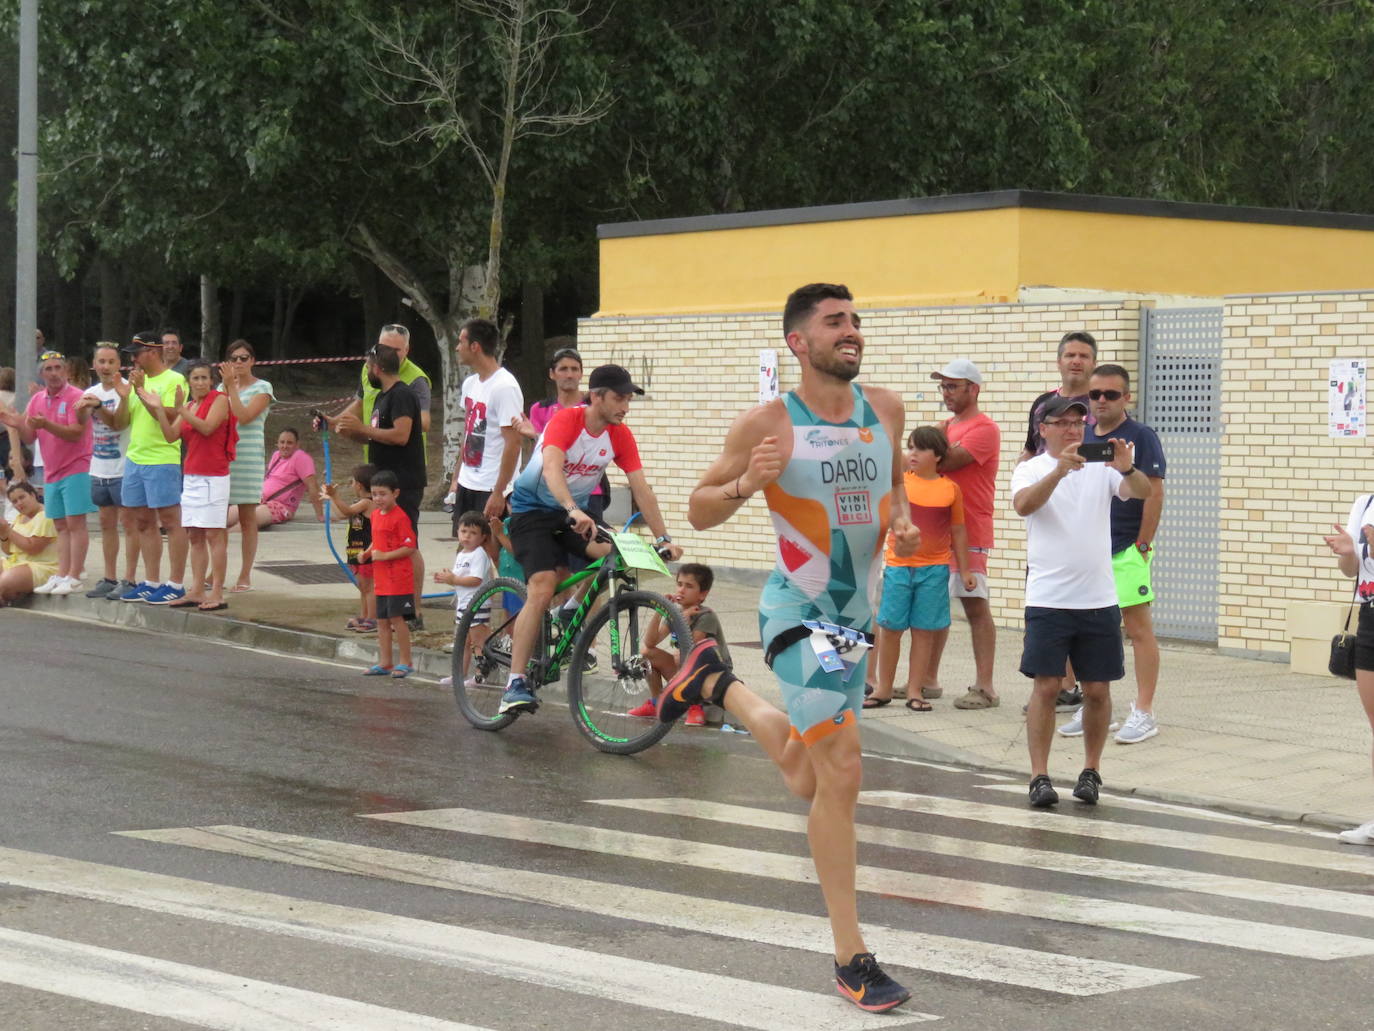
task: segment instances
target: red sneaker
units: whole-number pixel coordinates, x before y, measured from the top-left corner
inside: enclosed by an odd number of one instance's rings
[[[688,710],[683,721],[686,726],[693,726],[698,727],[705,726],[706,722],[704,710],[701,705],[693,705]]]
[[[626,714],[629,717],[641,719],[653,720],[657,719],[657,704],[655,699],[650,699],[632,709],[628,710]]]

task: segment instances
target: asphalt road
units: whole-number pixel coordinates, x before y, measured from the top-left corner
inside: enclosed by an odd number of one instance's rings
[[[861,1013],[834,994],[822,907],[806,858],[804,808],[786,795],[751,738],[680,728],[650,752],[626,760],[593,752],[554,705],[496,735],[469,729],[437,686],[361,679],[352,669],[3,610],[0,629],[0,1028],[24,1029],[337,1028],[645,1029],[895,1027],[934,1018],[949,1029],[1207,1028],[1374,1028],[1374,856],[1303,829],[1111,798],[1094,811],[1066,801],[1055,815],[1029,814],[1019,783],[966,771],[873,758],[867,762],[860,851],[861,910],[878,957],[915,992],[909,1005],[884,1017]]]

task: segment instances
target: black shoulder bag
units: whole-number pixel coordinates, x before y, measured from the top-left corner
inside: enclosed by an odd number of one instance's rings
[[[1361,532],[1361,543],[1352,599],[1348,609],[1343,631],[1333,636],[1331,643],[1328,670],[1334,676],[1351,680],[1355,679],[1355,653],[1356,635],[1349,632],[1351,618],[1358,595],[1359,577],[1364,559],[1368,557],[1368,543]],[[1374,503],[1374,493],[1366,502],[1364,513],[1368,512],[1371,503]]]

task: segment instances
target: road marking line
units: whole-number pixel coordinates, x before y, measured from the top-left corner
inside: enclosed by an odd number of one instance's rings
[[[1138,884],[1374,919],[1374,898],[1364,894],[1130,862],[936,835],[857,823],[855,831],[860,842],[1081,876],[1090,876]],[[594,804],[803,834],[807,833],[807,819],[804,815],[683,798],[592,800]]]
[[[560,875],[482,865],[445,858],[230,826],[123,832],[125,836],[332,871],[546,905],[705,934],[832,955],[832,938],[828,920],[822,917]],[[865,928],[886,956],[899,956],[902,967],[1082,997],[1194,979],[1194,975],[886,927]]]
[[[345,1031],[484,1031],[478,1027],[154,958],[8,929],[0,928],[0,981],[42,991],[223,1031]]]
[[[1343,855],[1323,849],[1130,824],[1095,818],[1089,814],[1075,815],[1071,808],[1064,812],[1038,811],[1016,807],[942,798],[922,794],[891,791],[865,791],[858,797],[861,804],[952,818],[1137,844],[1186,850],[1247,860],[1257,860],[1374,877],[1374,857]]]
[[[811,1024],[826,1013],[819,1026],[846,1028],[853,1023],[853,1010],[839,998],[576,948],[560,946],[453,925],[35,853],[0,848],[0,883],[398,956],[450,966],[491,977],[531,983],[584,995],[767,1031],[787,1031]],[[617,972],[615,978],[588,978],[587,971],[603,967],[609,958]],[[887,1022],[874,1017],[873,1027]]]
[[[857,869],[856,886],[862,891],[1037,918],[1312,959],[1327,960],[1374,954],[1374,940],[1124,902],[862,866]],[[508,839],[770,878],[815,883],[815,874],[810,858],[458,808],[368,816],[372,819]]]

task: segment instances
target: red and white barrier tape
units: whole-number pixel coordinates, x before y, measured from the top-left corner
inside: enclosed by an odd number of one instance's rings
[[[270,366],[316,364],[359,361],[364,360],[365,356],[361,355],[331,357],[266,360],[255,361],[255,366]]]

